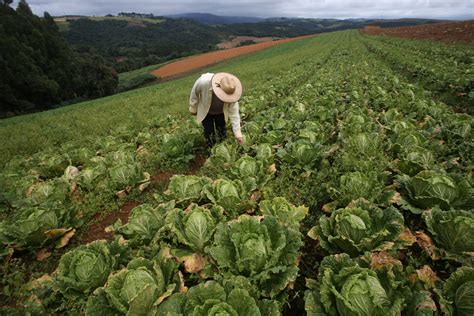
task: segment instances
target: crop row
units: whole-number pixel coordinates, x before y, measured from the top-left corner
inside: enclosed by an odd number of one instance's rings
[[[466,53],[461,56],[448,57],[444,54],[448,47],[442,50],[443,53],[434,53],[430,50],[416,49],[412,43],[410,46],[399,45],[401,40],[366,37],[364,42],[368,49],[387,62],[397,71],[408,74],[412,78],[420,82],[429,90],[442,95],[447,95],[451,98],[446,98],[449,103],[457,105],[464,106],[464,111],[471,112],[474,98],[474,74],[473,51],[466,49]]]

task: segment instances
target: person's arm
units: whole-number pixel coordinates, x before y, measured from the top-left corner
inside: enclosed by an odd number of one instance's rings
[[[197,106],[199,101],[200,87],[200,78],[195,82],[190,94],[189,101],[189,111],[194,115],[198,114],[197,113]]]
[[[236,139],[237,139],[238,143],[241,144],[243,143],[243,136],[241,132],[240,119],[239,108],[239,104],[240,103],[236,102],[235,103],[231,103],[229,104],[228,113],[229,120],[231,121],[232,129]]]

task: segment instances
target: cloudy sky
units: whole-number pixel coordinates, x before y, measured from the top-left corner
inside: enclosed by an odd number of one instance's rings
[[[378,0],[278,0],[239,0],[235,1],[223,0],[174,0],[163,1],[141,0],[120,0],[116,1],[106,0],[26,0],[36,14],[41,14],[46,11],[53,15],[95,15],[116,14],[120,12],[131,12],[152,13],[156,15],[163,15],[194,12],[202,12],[220,15],[233,15],[261,17],[277,17],[281,16],[290,17],[339,18],[389,18],[412,17],[457,19],[474,19],[474,0],[398,0],[394,1]]]

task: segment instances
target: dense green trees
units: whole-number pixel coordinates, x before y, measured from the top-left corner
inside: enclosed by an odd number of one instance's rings
[[[104,59],[96,54],[87,53],[85,54],[73,52],[60,33],[52,17],[46,11],[43,18],[35,16],[25,0],[20,1],[16,10],[10,7],[11,1],[4,0],[0,5],[0,74],[0,117],[47,109],[66,100],[97,97],[115,93],[118,82],[117,75],[114,70],[107,65]]]

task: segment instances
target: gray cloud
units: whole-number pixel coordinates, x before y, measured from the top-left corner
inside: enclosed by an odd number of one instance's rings
[[[319,1],[313,0],[259,0],[255,1],[247,0],[234,1],[222,0],[207,1],[189,0],[162,1],[142,0],[120,0],[116,1],[104,0],[84,0],[80,1],[66,0],[57,1],[47,0],[29,0],[28,2],[35,13],[40,14],[46,11],[53,15],[95,15],[116,14],[120,12],[135,12],[152,13],[156,15],[162,15],[193,12],[205,12],[220,15],[237,15],[263,17],[274,17],[278,16],[295,17],[330,18],[407,18],[414,17],[460,19],[474,19],[474,0],[400,0],[396,1],[376,0],[323,0]]]

